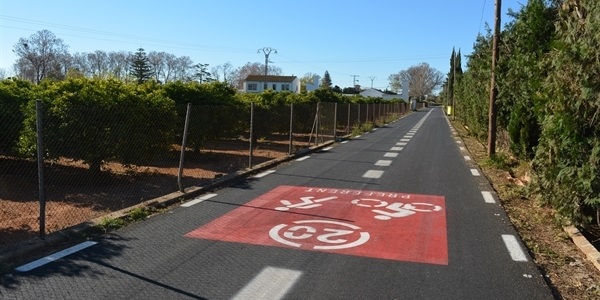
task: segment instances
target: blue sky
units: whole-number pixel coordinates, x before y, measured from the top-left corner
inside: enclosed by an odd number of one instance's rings
[[[270,60],[287,75],[302,76],[309,72],[323,75],[326,70],[330,73],[334,85],[342,87],[353,86],[353,74],[363,87],[371,87],[371,77],[375,77],[372,83],[375,88],[387,88],[389,75],[425,61],[445,74],[449,71],[449,59],[453,47],[460,48],[464,56],[470,53],[478,32],[485,32],[485,23],[493,24],[494,0],[426,0],[414,1],[392,0],[351,1],[321,0],[288,1],[180,0],[163,1],[113,0],[94,1],[90,0],[0,0],[0,67],[10,75],[16,58],[11,51],[20,37],[27,38],[39,30],[48,29],[69,46],[69,52],[118,51],[124,50],[134,52],[142,46],[147,52],[162,51],[179,56],[188,56],[196,63],[205,63],[212,67],[228,62],[237,67],[249,62],[264,62],[264,55],[256,51],[264,47],[276,48],[277,54],[270,55]],[[521,4],[515,0],[503,0],[503,23],[508,22],[507,9],[520,10]]]

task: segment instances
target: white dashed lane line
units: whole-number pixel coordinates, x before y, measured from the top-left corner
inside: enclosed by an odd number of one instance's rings
[[[257,178],[261,178],[271,174],[275,172],[275,170],[269,170],[258,174],[252,177]]]
[[[382,174],[383,176],[384,171],[380,170],[368,170],[368,171],[364,173],[362,177],[365,178],[372,178],[376,179],[381,178]]]
[[[374,164],[377,166],[382,166],[386,167],[391,165],[392,163],[392,161],[390,160],[379,160]]]
[[[384,157],[391,157],[393,158],[398,156],[400,154],[396,152],[388,152],[384,154]]]
[[[97,242],[87,241],[66,249],[45,257],[34,261],[30,263],[23,265],[15,269],[15,271],[20,272],[27,272],[44,265],[62,258],[66,256],[87,248],[97,244]]]
[[[529,261],[528,260],[524,252],[518,242],[516,237],[513,235],[504,234],[502,237],[503,240],[513,261],[522,262],[524,262]]]
[[[407,142],[399,142],[395,144],[398,146],[406,146],[407,144]]]
[[[492,192],[487,191],[483,191],[481,192],[485,202],[488,203],[496,203],[495,199],[494,198],[491,193]]]
[[[302,161],[307,159],[311,157],[309,156],[303,156],[305,157],[301,157],[297,159],[295,160],[297,161]]]
[[[403,147],[393,147],[389,150],[392,151],[402,151],[403,149]]]
[[[216,194],[207,194],[202,196],[201,196],[192,200],[181,205],[179,206],[184,207],[190,207],[194,205],[202,202],[209,199],[214,197],[218,195]]]
[[[282,299],[300,278],[303,274],[301,271],[295,270],[271,267],[266,267],[241,290],[231,299],[237,300],[248,299]]]

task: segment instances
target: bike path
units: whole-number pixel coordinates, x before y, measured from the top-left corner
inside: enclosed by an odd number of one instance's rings
[[[0,289],[0,296],[15,299],[107,299],[332,299],[351,298],[374,299],[552,299],[551,292],[520,242],[501,207],[481,192],[492,191],[482,177],[473,175],[477,168],[466,159],[440,108],[422,110],[370,133],[299,160],[278,167],[238,184],[199,198],[195,205],[179,207],[117,231],[98,240],[96,244],[68,256],[27,272],[13,272],[12,279]]]

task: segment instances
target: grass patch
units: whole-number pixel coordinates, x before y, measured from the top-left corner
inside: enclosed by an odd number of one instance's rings
[[[147,218],[151,213],[147,208],[138,207],[133,209],[129,212],[129,220],[133,221],[134,222],[143,220]]]
[[[101,221],[97,226],[100,229],[106,233],[110,231],[118,229],[126,225],[126,223],[123,219],[119,218],[104,217]]]

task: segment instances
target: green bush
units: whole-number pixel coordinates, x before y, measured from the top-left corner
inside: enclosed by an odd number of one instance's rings
[[[8,79],[0,81],[0,124],[2,124],[2,130],[0,130],[0,154],[13,154],[19,138],[20,132],[22,130],[24,118],[23,110],[26,103],[31,97],[32,87],[30,83],[16,79]]]
[[[142,86],[129,84],[114,80],[75,78],[60,82],[47,82],[37,87],[38,95],[43,101],[44,142],[45,152],[49,158],[66,157],[84,161],[94,171],[100,171],[102,164],[108,161],[114,161],[126,164],[139,164],[147,161],[168,151],[172,145],[177,120],[174,103],[157,90],[149,91]],[[25,125],[19,144],[22,153],[32,155],[35,148],[35,103],[30,101],[26,116]]]

